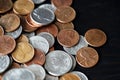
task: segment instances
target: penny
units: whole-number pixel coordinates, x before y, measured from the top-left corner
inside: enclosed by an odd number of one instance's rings
[[[90,47],[84,47],[79,50],[78,51],[76,55],[76,60],[79,65],[85,68],[89,68],[95,66],[97,63],[99,59],[99,56],[96,50]]]
[[[23,42],[29,42],[29,41],[26,35],[22,34],[16,41],[18,42],[16,43]]]
[[[36,34],[38,34],[42,32],[47,32],[51,33],[54,37],[56,37],[58,33],[58,29],[56,25],[55,24],[51,24],[46,26],[45,26],[37,29],[36,32]]]
[[[85,34],[85,38],[86,40],[89,44],[90,45],[94,47],[99,47],[105,44],[105,43],[107,39],[106,35],[102,30],[98,29],[92,29],[88,30]]]
[[[17,69],[12,69],[5,73],[3,76],[2,80],[9,80],[7,79],[12,80],[36,80],[35,77],[34,73],[29,70],[24,68],[18,68],[20,69],[15,68]]]
[[[30,42],[34,48],[36,48],[42,51],[43,51],[46,55],[49,49],[49,45],[48,41],[44,38],[40,36],[32,36],[34,37],[30,37]]]
[[[80,38],[78,32],[74,30],[70,29],[64,29],[66,30],[61,30],[57,36],[57,41],[58,39],[59,44],[65,47],[70,47],[74,46],[78,43]]]
[[[0,0],[0,13],[4,13],[8,11],[12,8],[13,5],[12,0]]]
[[[34,8],[34,4],[32,0],[19,0],[15,1],[15,2],[13,7],[16,12],[21,15],[26,15],[32,12]]]
[[[24,64],[27,65],[36,64],[43,65],[45,62],[45,53],[44,53],[38,49],[35,49],[35,54],[32,60]]]
[[[35,80],[44,80],[44,79],[46,75],[46,73],[43,67],[37,64],[33,64],[31,65],[27,67],[25,67],[34,73],[36,78]]]
[[[40,4],[46,1],[47,0],[31,0],[35,3],[33,4]]]
[[[4,29],[6,32],[10,32],[15,30],[19,27],[20,23],[20,19],[19,18],[16,14],[10,13],[11,14],[6,14],[0,18],[0,24]]]
[[[15,41],[12,37],[5,35],[1,36],[0,37],[0,55],[5,55],[10,53],[14,50],[16,46],[16,42]]]
[[[14,31],[10,32],[5,32],[5,35],[8,35],[14,38],[15,39],[16,39],[21,35],[22,31],[22,26],[18,26],[20,27]]]
[[[0,73],[2,73],[7,70],[10,64],[10,57],[9,59],[8,55],[3,55],[5,56],[0,56]]]
[[[74,55],[76,55],[78,50],[82,48],[83,47],[87,47],[88,45],[88,44],[85,39],[82,35],[80,35],[80,39],[78,43],[74,46],[72,47],[63,47],[64,50],[68,53]]]
[[[2,26],[0,26],[0,36],[4,35],[4,28],[3,30]]]
[[[50,48],[49,51],[50,52],[55,50],[54,46]]]
[[[45,69],[46,69],[48,73],[54,76],[60,76],[68,72],[68,70],[69,72],[71,68],[73,63],[72,64],[72,59],[70,55],[63,51],[59,50],[54,50],[56,51],[52,51],[47,54],[46,57]]]
[[[12,53],[12,57],[16,62],[21,63],[25,63],[31,60],[34,56],[34,48],[27,42],[21,42],[17,44],[16,48]]]
[[[46,74],[45,80],[59,80],[59,78],[48,74]]]
[[[11,69],[16,68],[21,68],[20,64],[19,64],[15,62],[13,62],[11,68]]]
[[[66,6],[70,6],[72,4],[73,0],[51,0],[51,3],[56,7]]]
[[[61,22],[62,23],[66,23],[70,22],[74,20],[76,16],[76,12],[75,11],[72,7],[68,6],[60,6],[62,7],[58,7],[55,12],[56,17],[57,21]]]

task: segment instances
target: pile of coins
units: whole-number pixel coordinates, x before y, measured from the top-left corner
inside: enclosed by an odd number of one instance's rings
[[[99,47],[105,44],[105,43],[107,39],[106,35],[102,30],[98,29],[90,29],[86,32],[84,36],[79,34],[75,29],[74,31],[74,24],[71,22],[75,19],[76,15],[76,14],[75,10],[71,7],[73,1],[71,0],[51,0],[51,4],[42,4],[46,1],[44,0],[17,0],[14,2],[10,0],[0,0],[0,80],[88,80],[87,76],[83,73],[79,71],[74,71],[74,70],[76,66],[76,61],[81,67],[86,68],[90,68],[96,65],[99,59],[99,56],[97,52],[93,47]],[[54,43],[57,41],[62,46],[64,50],[55,50],[54,47]]]

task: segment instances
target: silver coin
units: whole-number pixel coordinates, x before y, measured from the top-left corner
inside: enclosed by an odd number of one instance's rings
[[[59,80],[59,78],[48,74],[46,74],[45,80]]]
[[[8,35],[14,38],[15,39],[19,37],[21,35],[22,31],[22,26],[19,27],[19,28],[12,32],[5,32],[5,35]]]
[[[47,32],[42,32],[38,34],[37,35],[37,36],[41,36],[45,38],[48,42],[49,43],[49,47],[52,47],[54,45],[55,41],[55,40],[52,34],[51,34]]]
[[[74,56],[72,54],[71,56],[73,63],[72,67],[70,71],[73,71],[75,69],[76,65],[76,60]]]
[[[27,36],[29,38],[33,36],[35,36],[35,32],[23,32],[23,34]]]
[[[85,40],[85,38],[81,35],[80,34],[80,39],[78,43],[79,44],[74,45],[76,46],[70,47],[63,47],[64,50],[70,54],[75,55],[76,55],[77,51],[83,47],[87,47],[88,45],[88,44]]]
[[[79,76],[81,80],[88,80],[87,76],[83,73],[78,71],[72,71],[74,72],[70,72]]]
[[[35,74],[36,80],[44,80],[44,79],[46,75],[46,73],[43,67],[37,64],[33,64],[29,66],[26,68],[30,70]]]
[[[72,60],[72,59],[69,54],[66,53],[66,52],[59,50],[55,50],[57,51],[52,51],[46,55],[46,59],[45,68],[48,72],[50,74],[54,76],[60,76],[68,72],[69,72],[72,67],[72,63],[73,65]]]
[[[18,68],[20,69],[12,69],[8,71],[8,72],[4,74],[2,80],[36,80],[35,77],[34,73],[27,69],[23,68]]]
[[[31,0],[35,3],[33,4],[40,4],[46,1],[47,0]]]
[[[3,55],[5,56],[0,56],[0,73],[3,73],[6,69],[7,71],[8,66],[9,68],[10,62],[10,57],[9,59],[8,55]]]
[[[48,41],[44,38],[40,36],[32,36],[34,37],[30,37],[30,42],[34,48],[36,48],[42,51],[46,54],[49,50],[49,45]]]
[[[35,8],[31,14],[30,15],[30,19],[31,17],[32,21],[38,25],[43,26],[43,25],[47,25],[53,22],[55,18],[55,16],[54,12],[51,11],[51,10],[44,8],[36,8],[36,10]]]

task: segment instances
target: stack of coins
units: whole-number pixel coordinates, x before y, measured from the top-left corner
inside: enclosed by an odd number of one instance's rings
[[[74,25],[72,21],[74,20],[76,16],[76,12],[75,11],[71,6],[73,1],[71,0],[51,0],[51,4],[42,4],[46,1],[44,0],[18,0],[14,1],[10,0],[7,0],[6,4],[5,0],[1,0],[0,3],[0,80],[8,80],[6,79],[13,80],[88,80],[87,76],[82,72],[73,70],[76,68],[76,64],[79,64],[81,67],[86,68],[90,68],[96,65],[99,60],[99,55],[95,49],[93,48],[95,47],[99,47],[105,44],[105,43],[107,39],[106,35],[102,30],[98,29],[91,29],[87,31],[86,32],[84,36],[80,34],[74,29]],[[64,50],[54,50],[57,48],[53,46],[57,42],[62,46]]]

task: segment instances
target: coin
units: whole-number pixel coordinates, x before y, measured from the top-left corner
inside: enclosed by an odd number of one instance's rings
[[[16,46],[16,42],[15,41],[12,37],[5,35],[1,36],[0,37],[0,55],[5,55],[10,53],[14,50]]]
[[[0,13],[4,13],[8,11],[12,8],[13,5],[12,0],[0,0]]]
[[[29,38],[33,36],[35,36],[35,32],[23,32],[23,34],[27,36]]]
[[[26,35],[22,34],[16,41],[17,43],[22,42],[29,42],[29,41]]]
[[[48,74],[46,74],[45,80],[59,80],[59,78]]]
[[[78,50],[82,48],[83,47],[87,47],[88,45],[88,44],[85,40],[85,39],[81,34],[80,36],[80,40],[79,41],[75,46],[71,47],[63,47],[64,50],[68,53],[74,55],[76,55]]]
[[[44,53],[38,49],[35,49],[35,54],[32,60],[24,64],[27,65],[36,64],[43,65],[45,62],[45,53]]]
[[[30,43],[32,44],[34,48],[41,49],[39,50],[43,51],[46,55],[49,49],[49,45],[48,41],[44,38],[40,36],[32,36],[34,37],[30,37]]]
[[[76,60],[73,55],[70,55],[72,59],[73,63],[72,67],[70,71],[73,71],[75,69],[76,65]]]
[[[4,35],[4,31],[1,25],[0,27],[0,36]]]
[[[12,69],[5,73],[3,76],[2,80],[9,80],[7,79],[12,80],[36,80],[35,77],[34,73],[29,70],[24,68],[18,68],[20,69],[15,68],[17,69]]]
[[[57,36],[57,41],[58,39],[59,44],[65,47],[71,47],[77,44],[80,38],[78,32],[74,30],[70,29],[64,29],[66,30],[61,30]]]
[[[67,23],[73,21],[75,19],[76,13],[74,9],[72,7],[68,6],[60,6],[62,7],[58,7],[55,12],[56,17],[57,21],[61,22],[62,23]]]
[[[0,18],[0,24],[4,29],[6,32],[10,32],[15,30],[19,27],[20,23],[20,19],[19,18],[16,14],[10,13],[11,14],[6,14]]]
[[[42,32],[38,34],[37,35],[37,36],[41,36],[45,38],[48,42],[49,43],[49,47],[52,47],[54,45],[55,41],[55,40],[52,34],[51,34],[47,32]]]
[[[35,3],[33,4],[40,4],[46,1],[47,0],[31,0]]]
[[[86,40],[89,44],[90,45],[94,47],[99,47],[105,44],[105,43],[107,39],[106,35],[102,30],[98,29],[92,29],[88,30],[85,34],[85,38]]]
[[[19,64],[15,62],[13,62],[11,68],[11,69],[16,68],[21,68],[20,64]]]
[[[18,26],[20,27],[14,31],[10,32],[5,32],[5,35],[8,35],[14,38],[15,39],[16,39],[21,35],[22,31],[22,26]]]
[[[15,2],[13,7],[16,12],[21,15],[26,15],[32,12],[34,8],[34,4],[32,0],[19,0],[15,1]]]
[[[34,48],[27,42],[21,42],[17,44],[16,48],[12,53],[12,57],[16,62],[21,63],[25,63],[31,60],[34,56]]]
[[[79,50],[78,51],[76,55],[76,60],[79,65],[85,68],[89,68],[95,66],[97,63],[99,59],[99,56],[96,50],[90,47],[84,47]]]
[[[60,76],[68,72],[68,70],[69,72],[72,67],[72,63],[73,65],[71,56],[66,53],[66,52],[59,50],[54,50],[56,51],[52,51],[47,54],[46,57],[45,69],[46,69],[48,73],[54,76]]]
[[[43,67],[37,64],[33,64],[31,65],[27,67],[25,67],[34,73],[36,78],[35,80],[44,80],[44,79],[46,75],[46,73]]]
[[[0,56],[0,73],[4,73],[2,72],[6,71],[10,64],[10,57],[9,59],[8,55],[3,55],[5,56]]]
[[[47,32],[51,33],[55,38],[57,36],[58,32],[57,26],[55,24],[52,24],[45,26],[37,29],[36,32],[36,34],[39,34],[41,32]]]
[[[53,45],[49,50],[49,52],[56,50],[55,49]]]

